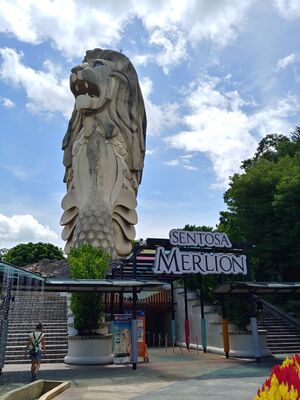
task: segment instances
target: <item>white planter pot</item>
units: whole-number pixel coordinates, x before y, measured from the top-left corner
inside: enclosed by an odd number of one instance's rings
[[[70,364],[107,364],[112,363],[113,359],[112,348],[112,335],[108,334],[107,335],[77,336],[68,336],[68,354],[65,358],[65,363]]]

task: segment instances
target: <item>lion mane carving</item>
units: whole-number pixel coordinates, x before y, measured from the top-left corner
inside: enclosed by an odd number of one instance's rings
[[[62,239],[66,241],[65,252],[71,248],[87,243],[95,247],[102,247],[114,257],[128,255],[131,250],[131,242],[135,237],[134,226],[137,222],[136,199],[139,185],[141,181],[145,154],[146,116],[145,109],[136,71],[128,58],[121,52],[97,49],[87,51],[82,64],[74,67],[70,77],[70,88],[75,98],[75,105],[63,143],[65,174],[64,181],[67,187],[67,192],[62,201],[63,214],[61,220],[63,226]]]

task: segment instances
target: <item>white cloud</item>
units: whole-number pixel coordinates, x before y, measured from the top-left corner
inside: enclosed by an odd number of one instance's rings
[[[217,179],[215,186],[220,187],[226,187],[229,176],[238,171],[242,160],[252,157],[260,139],[268,133],[279,133],[286,134],[293,128],[287,120],[299,110],[299,103],[297,97],[289,96],[279,101],[276,105],[267,107],[259,111],[251,113],[244,111],[244,106],[248,104],[242,99],[237,91],[227,91],[219,89],[221,79],[207,76],[202,76],[187,96],[186,103],[190,110],[184,119],[187,129],[175,135],[166,138],[166,142],[172,147],[188,152],[200,152],[205,153],[212,163],[213,169]]]
[[[2,64],[0,64],[0,79],[17,87],[21,87],[25,90],[28,101],[26,105],[27,109],[34,113],[40,112],[49,113],[62,113],[66,119],[70,118],[74,103],[74,99],[69,87],[69,77],[61,77],[62,72],[59,66],[55,65],[49,61],[44,61],[44,71],[37,71],[25,65],[22,61],[23,53],[17,53],[14,49],[8,48],[2,48],[0,51],[0,56],[2,56]],[[178,108],[178,104],[174,103],[168,103],[160,105],[156,105],[150,100],[150,96],[153,90],[153,82],[146,77],[140,81],[146,108],[148,123],[147,131],[149,135],[157,135],[163,130],[172,126],[179,122]]]
[[[22,165],[0,164],[0,167],[3,167],[17,178],[24,182],[29,180],[34,177],[35,177],[42,173],[42,169],[43,169],[42,165],[38,165],[40,166],[33,168],[35,169],[29,168],[25,163]]]
[[[194,45],[204,39],[208,39],[220,46],[225,46],[234,39],[238,30],[242,29],[246,13],[252,4],[254,0],[223,0],[211,1],[199,0],[201,1],[187,2],[178,2],[175,11],[180,24],[183,28],[192,45]]]
[[[235,32],[242,27],[244,18],[246,13],[252,4],[254,0],[223,0],[209,1],[205,0],[191,1],[184,1],[172,0],[160,2],[146,1],[144,0],[137,3],[134,7],[134,11],[143,21],[149,32],[153,32],[155,30],[159,30],[163,32],[177,31],[181,31],[186,39],[193,45],[205,39],[211,40],[219,45],[225,45],[235,37]]]
[[[19,243],[36,242],[40,241],[45,242],[58,243],[58,235],[47,226],[41,224],[31,215],[14,215],[10,217],[0,214],[0,247],[11,247]]]
[[[166,74],[168,74],[170,67],[174,66],[180,63],[187,56],[186,47],[186,40],[181,32],[165,32],[161,30],[155,30],[151,35],[149,42],[153,45],[161,47],[163,49],[156,56],[157,64],[161,66]]]
[[[95,47],[111,45],[117,42],[120,38],[120,33],[122,29],[122,22],[127,20],[128,16],[128,10],[124,9],[120,3],[117,8],[111,8],[108,2],[101,2],[101,7],[99,4],[87,1],[79,1],[65,0],[67,1],[51,0],[29,0],[25,2],[21,0],[17,0],[13,2],[10,0],[2,0],[0,4],[0,26],[1,31],[13,34],[21,41],[36,44],[40,43],[46,40],[51,40],[54,46],[68,57],[83,55],[86,49]]]
[[[149,156],[147,155],[151,156],[155,155],[157,153],[157,149],[146,149],[146,155]]]
[[[178,113],[179,105],[175,103],[169,103],[158,105],[154,104],[150,99],[150,96],[153,90],[153,82],[148,77],[144,77],[146,78],[141,79],[140,84],[144,99],[147,116],[147,135],[157,135],[165,129],[169,128],[177,124],[180,120]]]
[[[279,12],[282,17],[292,20],[298,17],[300,17],[300,4],[299,0],[274,0],[275,5]]]
[[[153,61],[154,59],[154,57],[150,54],[143,54],[139,55],[134,55],[131,60],[133,64],[133,65],[137,66],[142,65],[144,66],[148,64],[149,61]]]
[[[183,165],[184,168],[188,170],[198,171],[198,168],[191,165]]]
[[[156,58],[158,63],[167,71],[171,66],[176,64],[186,57],[186,44],[195,45],[203,40],[210,40],[220,46],[224,46],[234,39],[238,30],[242,29],[244,17],[254,0],[223,0],[209,1],[205,0],[191,1],[166,0],[162,1],[145,0],[135,1],[129,0],[120,2],[108,0],[97,2],[93,0],[67,0],[63,1],[55,0],[26,0],[1,0],[0,5],[0,31],[13,35],[20,41],[35,44],[50,40],[53,46],[69,58],[83,55],[86,49],[97,47],[117,47],[126,26],[134,18],[139,18],[146,29],[151,43],[159,48]]]
[[[0,51],[2,58],[2,63],[0,66],[0,78],[6,82],[18,87],[22,87],[26,93],[28,101],[26,107],[32,112],[48,112],[52,113],[56,112],[61,113],[67,118],[70,117],[74,102],[73,97],[69,89],[69,79],[66,77],[62,78],[60,69],[49,61],[45,61],[44,66],[44,71],[37,71],[25,65],[22,61],[23,53],[17,53],[14,49],[8,48],[2,48]]]
[[[299,53],[297,54],[293,53],[283,58],[279,59],[276,66],[276,70],[278,71],[283,70],[288,66],[300,61],[300,55]]]
[[[186,155],[183,155],[181,157],[180,155],[178,159],[174,159],[169,161],[165,161],[164,164],[174,167],[177,166],[182,167],[188,170],[192,170],[194,171],[199,169],[191,164],[191,158],[194,156],[190,154]]]
[[[7,98],[3,97],[0,97],[0,101],[6,109],[7,108],[13,108],[15,105],[15,103],[11,100]]]
[[[164,162],[164,164],[171,166],[179,166],[180,164],[178,159],[173,159],[175,160],[172,160]]]
[[[39,174],[41,172],[37,169],[30,169],[26,167],[22,166],[14,165],[4,165],[2,166],[16,177],[22,181],[25,181]]]
[[[260,111],[255,113],[249,117],[249,129],[256,129],[259,133],[261,138],[267,134],[274,133],[283,134],[287,135],[294,127],[289,120],[289,118],[294,116],[300,111],[300,106],[298,98],[294,96],[289,95],[282,99],[276,104],[272,106],[267,107]]]

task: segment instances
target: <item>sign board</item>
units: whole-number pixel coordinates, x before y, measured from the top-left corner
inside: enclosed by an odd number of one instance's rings
[[[115,314],[113,324],[113,343],[114,363],[118,364],[122,363],[126,363],[130,362],[131,342],[131,318],[132,318],[131,314]]]
[[[206,247],[211,248],[215,247],[222,248],[231,248],[232,245],[228,237],[225,233],[215,232],[192,231],[188,231],[172,229],[169,234],[170,239],[170,243],[175,246],[198,247]]]
[[[130,362],[131,348],[132,325],[131,327],[132,314],[115,314],[113,324],[113,344],[114,364],[121,364]],[[149,357],[146,342],[146,326],[145,315],[143,311],[137,311],[137,328],[138,350],[138,357],[142,357],[145,361],[149,361]]]
[[[171,274],[175,275],[190,274],[201,274],[205,275],[210,274],[247,274],[247,259],[245,255],[226,253],[213,252],[213,247],[224,248],[231,248],[232,245],[226,234],[216,232],[182,231],[174,229],[170,231],[170,243],[177,246],[191,247],[191,251],[183,251],[178,247],[173,247],[171,251],[167,251],[162,247],[158,247],[156,250],[154,266],[154,273],[159,274]],[[212,252],[193,251],[193,247],[200,247],[211,248]]]
[[[149,357],[146,342],[146,325],[145,314],[142,310],[137,312],[138,330],[137,334],[138,338],[138,356],[143,358],[145,362],[146,361],[149,361]]]

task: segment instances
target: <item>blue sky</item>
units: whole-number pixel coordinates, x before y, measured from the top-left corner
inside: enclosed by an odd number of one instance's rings
[[[71,67],[80,62],[88,49],[99,47],[123,51],[130,58],[137,70],[146,106],[148,122],[146,156],[142,182],[138,196],[138,213],[137,238],[156,237],[168,237],[169,230],[189,224],[216,226],[220,211],[225,209],[223,194],[227,187],[229,176],[238,171],[241,161],[252,156],[259,141],[268,133],[288,134],[299,124],[300,108],[299,95],[300,73],[300,0],[181,0],[105,0],[53,0],[0,1],[0,240],[0,248],[11,247],[20,242],[49,241],[62,247],[59,222],[62,213],[60,202],[65,193],[61,144],[74,103],[69,87],[69,75]]]

